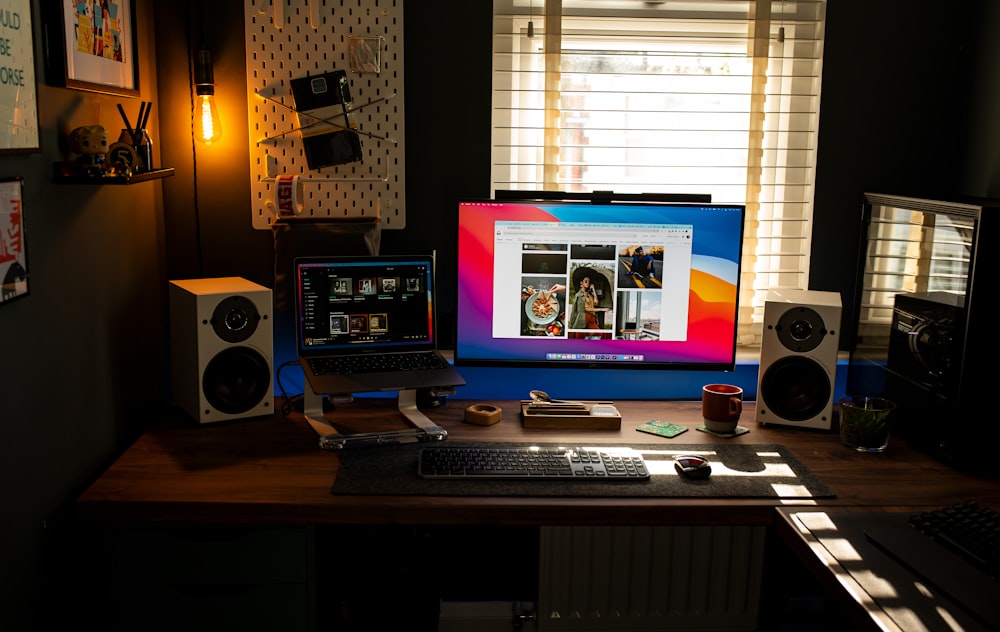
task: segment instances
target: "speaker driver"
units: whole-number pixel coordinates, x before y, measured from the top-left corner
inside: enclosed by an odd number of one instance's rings
[[[827,333],[822,317],[814,310],[808,307],[796,306],[788,309],[781,317],[775,327],[775,331],[781,344],[787,349],[800,353],[804,353],[814,350],[822,343]]]
[[[229,347],[219,353],[208,362],[203,373],[203,390],[205,398],[215,409],[226,414],[238,414],[254,409],[268,393],[271,383],[270,366],[268,360],[256,350],[246,347]]]
[[[821,413],[832,395],[832,386],[825,370],[818,362],[806,356],[787,356],[773,363],[764,373],[759,388],[759,394],[765,402],[767,408],[775,417],[795,422],[807,420]]]
[[[245,341],[253,335],[257,328],[261,317],[253,301],[243,296],[231,296],[219,302],[213,312],[211,323],[213,329],[220,339],[230,343],[236,343]]]
[[[906,338],[914,358],[933,376],[942,377],[948,373],[952,358],[955,354],[954,349],[955,345],[954,324],[951,319],[944,318],[939,320],[932,314],[924,314],[922,318],[922,322],[915,327]]]

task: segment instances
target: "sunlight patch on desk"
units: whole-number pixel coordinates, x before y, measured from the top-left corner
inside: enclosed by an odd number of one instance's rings
[[[842,562],[853,562],[862,560],[863,558],[853,545],[845,538],[838,537],[834,538],[824,538],[824,544],[830,552],[838,558]]]
[[[826,512],[816,511],[817,512],[810,511],[808,512],[800,512],[793,515],[794,520],[801,524],[800,533],[808,533],[809,531],[830,530],[836,530],[836,527],[830,517]]]
[[[890,581],[869,569],[863,568],[858,568],[851,571],[852,575],[864,586],[866,591],[876,599],[894,599],[899,597],[898,593]],[[859,555],[858,560],[862,560]]]
[[[937,613],[946,624],[953,630],[961,630],[964,628],[947,609],[938,606],[936,610]]]
[[[771,485],[775,492],[779,497],[807,497],[809,494],[808,489],[801,485],[792,485],[775,483]]]

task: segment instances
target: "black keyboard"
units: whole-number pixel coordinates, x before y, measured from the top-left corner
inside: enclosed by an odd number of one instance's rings
[[[422,449],[419,453],[418,474],[421,478],[442,479],[494,479],[595,480],[636,481],[648,480],[650,476],[642,455],[629,451],[558,448],[537,448],[525,446],[492,448],[484,447],[439,447]]]
[[[947,507],[911,516],[909,522],[920,532],[938,541],[948,548],[961,555],[978,568],[993,577],[1000,578],[1000,513],[981,506],[974,499]]]
[[[448,362],[435,352],[410,352],[406,353],[364,355],[357,355],[338,357],[323,357],[309,359],[310,366],[314,374],[321,375],[337,375],[402,371],[410,371],[431,370],[444,368]]]

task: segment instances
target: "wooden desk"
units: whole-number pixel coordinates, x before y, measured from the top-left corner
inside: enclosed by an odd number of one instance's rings
[[[153,523],[266,524],[475,524],[512,525],[773,524],[775,506],[793,504],[772,499],[435,497],[385,497],[333,496],[330,491],[338,471],[339,454],[319,449],[316,433],[299,413],[284,418],[280,413],[270,417],[201,426],[177,413],[156,422],[79,498],[76,507],[78,517],[88,521]],[[623,418],[621,431],[564,431],[522,428],[514,401],[475,402],[496,405],[504,410],[504,421],[492,426],[476,426],[461,421],[468,401],[451,400],[441,407],[424,411],[456,440],[541,441],[647,443],[657,438],[635,431],[636,425],[655,418],[687,425],[691,430],[664,442],[708,444],[724,441],[785,445],[836,494],[836,498],[803,503],[858,509],[916,510],[939,507],[973,497],[988,505],[1000,506],[1000,486],[993,480],[954,470],[895,436],[884,454],[861,454],[842,447],[835,432],[757,425],[751,401],[744,407],[744,423],[751,432],[735,439],[722,439],[694,429],[701,422],[699,402],[618,401]],[[328,414],[328,418],[343,431],[406,428],[391,398],[358,399]]]
[[[895,436],[884,454],[862,454],[843,447],[834,432],[757,425],[751,401],[744,408],[744,423],[751,432],[734,439],[722,439],[694,429],[701,423],[701,402],[618,401],[623,420],[621,430],[567,431],[521,428],[517,401],[481,401],[504,409],[504,421],[493,426],[476,426],[461,421],[469,401],[453,400],[425,413],[449,432],[449,439],[475,441],[599,442],[613,444],[662,443],[711,444],[728,441],[784,445],[834,492],[837,497],[812,501],[782,501],[777,499],[662,498],[334,496],[331,492],[341,458],[337,452],[320,450],[316,433],[299,413],[201,426],[177,413],[157,421],[77,500],[75,516],[86,524],[142,527],[254,525],[277,528],[299,526],[349,528],[353,525],[496,526],[731,526],[767,527],[780,537],[837,602],[844,605],[859,629],[899,629],[872,601],[831,576],[832,572],[782,516],[780,508],[821,509],[829,511],[915,511],[942,507],[972,497],[989,506],[1000,507],[1000,488],[994,480],[954,470]],[[343,431],[391,430],[406,427],[392,399],[359,399],[328,414],[328,418]],[[654,418],[688,425],[689,431],[670,441],[635,431],[636,426]],[[139,541],[149,538],[144,529]]]

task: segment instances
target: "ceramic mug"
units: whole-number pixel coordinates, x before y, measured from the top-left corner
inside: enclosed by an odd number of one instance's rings
[[[714,432],[723,433],[731,433],[735,431],[742,412],[742,405],[743,389],[739,386],[724,384],[710,384],[704,386],[702,392],[703,417],[706,428]]]

